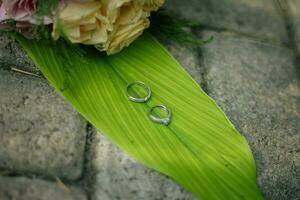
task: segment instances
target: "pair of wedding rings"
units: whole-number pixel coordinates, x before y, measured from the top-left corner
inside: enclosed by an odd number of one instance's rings
[[[144,83],[140,81],[134,81],[130,83],[129,83],[126,88],[126,94],[129,100],[135,102],[140,103],[144,103],[150,100],[151,96],[152,96],[152,92],[150,87]],[[170,109],[166,106],[162,104],[158,105],[156,105],[150,108],[149,113],[149,117],[153,122],[162,124],[166,125],[166,126],[170,124],[171,120],[171,113]],[[146,94],[145,96],[140,97],[131,95],[129,91],[135,85],[142,87],[145,90]],[[162,110],[167,115],[164,117],[160,117],[154,114],[156,110]]]

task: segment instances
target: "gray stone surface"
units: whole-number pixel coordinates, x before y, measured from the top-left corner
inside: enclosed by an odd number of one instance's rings
[[[192,77],[197,83],[201,85],[203,82],[202,78],[201,77],[203,72],[199,66],[200,65],[198,57],[199,56],[197,50],[194,48],[188,48],[181,45],[177,43],[169,42],[163,42],[163,43],[168,50],[174,57],[185,69]]]
[[[8,69],[15,68],[27,71],[32,73],[39,74],[40,74],[38,69],[36,68],[32,62],[24,52],[20,46],[10,38],[8,37],[0,36],[0,50],[1,48],[0,55],[0,68],[4,69]]]
[[[174,182],[163,175],[140,164],[118,148],[99,133],[96,137],[95,143],[96,143],[94,156],[91,159],[95,169],[96,181],[93,187],[95,192],[92,197],[93,200],[171,200],[195,200],[197,199],[187,192]]]
[[[0,165],[0,169],[23,173],[31,173],[50,176],[56,176],[67,179],[76,179],[80,177],[82,173],[85,139],[86,132],[85,127],[86,123],[72,107],[64,100],[58,94],[53,88],[49,86],[46,80],[7,71],[0,69]]]
[[[294,28],[293,26],[293,31],[295,31],[295,39],[294,37],[297,47],[298,52],[300,55],[300,1],[298,0],[290,0],[288,1],[289,5],[289,7],[292,23],[293,21]],[[300,64],[299,62],[299,66],[300,68]]]
[[[287,37],[285,29],[284,21],[274,7],[273,0],[197,0],[191,0],[187,1],[177,0],[166,0],[166,8],[175,12],[186,18],[198,23],[206,27],[216,29],[224,29],[264,38],[268,38],[275,41],[286,41]]]
[[[241,133],[245,135],[253,151],[257,164],[258,182],[267,200],[294,200],[299,199],[300,195],[300,101],[300,77],[296,72],[296,68],[293,64],[293,51],[280,47],[262,43],[245,38],[234,37],[212,32],[205,32],[203,36],[214,35],[215,39],[212,43],[202,47],[202,66],[206,68],[206,72],[207,88],[210,94],[229,116],[231,120]]]
[[[30,179],[22,177],[14,177],[16,178],[8,177],[0,177],[0,199],[3,200],[86,200],[87,198],[85,193],[81,190],[77,188],[73,187],[67,186],[60,182],[51,182],[35,179]]]

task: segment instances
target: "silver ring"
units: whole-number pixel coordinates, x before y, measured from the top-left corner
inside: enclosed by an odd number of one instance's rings
[[[168,109],[167,106],[163,105],[157,105],[153,107],[152,107],[149,112],[149,116],[152,121],[156,123],[165,124],[167,127],[170,124],[171,120],[171,110]],[[153,111],[156,109],[160,109],[164,111],[167,115],[166,117],[162,118],[157,117],[153,115]]]
[[[151,98],[152,92],[149,86],[144,83],[140,81],[134,81],[130,83],[129,83],[126,88],[126,94],[129,100],[135,102],[139,103],[146,102]],[[140,97],[132,96],[129,94],[129,90],[133,85],[137,85],[141,86],[147,91],[147,95],[143,97]]]

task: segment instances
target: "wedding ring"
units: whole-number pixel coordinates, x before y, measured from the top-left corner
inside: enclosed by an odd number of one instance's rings
[[[139,103],[146,102],[151,98],[152,93],[150,87],[148,86],[144,83],[140,81],[136,81],[129,83],[126,88],[126,94],[129,100],[135,102]],[[129,89],[133,86],[135,85],[138,85],[142,87],[146,90],[147,94],[147,95],[143,97],[133,96],[129,94]]]
[[[153,107],[152,107],[149,112],[149,116],[152,121],[156,123],[165,124],[167,127],[170,124],[171,120],[171,111],[166,107],[168,106],[162,105],[157,105]],[[155,116],[153,112],[155,112],[153,111],[157,109],[160,109],[164,111],[165,112],[167,116],[162,118]]]

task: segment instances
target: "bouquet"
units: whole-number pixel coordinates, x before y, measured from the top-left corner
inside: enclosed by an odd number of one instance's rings
[[[145,29],[150,26],[149,16],[152,11],[157,11],[162,4],[164,0],[0,0],[0,29],[16,38],[29,56],[57,91],[71,104],[92,124],[122,149],[142,163],[170,177],[190,191],[197,197],[204,200],[235,199],[243,199],[254,200],[264,199],[256,183],[256,169],[254,160],[250,149],[245,138],[239,133],[217,105],[183,69],[180,65],[160,43],[149,33],[142,34]],[[170,38],[177,38],[181,41],[193,42],[187,37],[177,34],[180,28],[170,26],[166,27],[162,26],[160,31],[171,33]]]
[[[54,40],[63,37],[72,43],[77,43],[94,46],[101,51],[105,51],[108,54],[114,54],[120,51],[142,34],[143,30],[150,26],[149,16],[151,11],[155,11],[163,4],[163,0],[139,0],[135,1],[127,0],[104,0],[100,1],[94,0],[53,0],[49,1],[27,0],[0,0],[0,19],[2,29],[7,28],[14,29],[28,38],[34,38],[38,36],[33,27],[40,28],[39,25],[49,25],[51,34]]]

